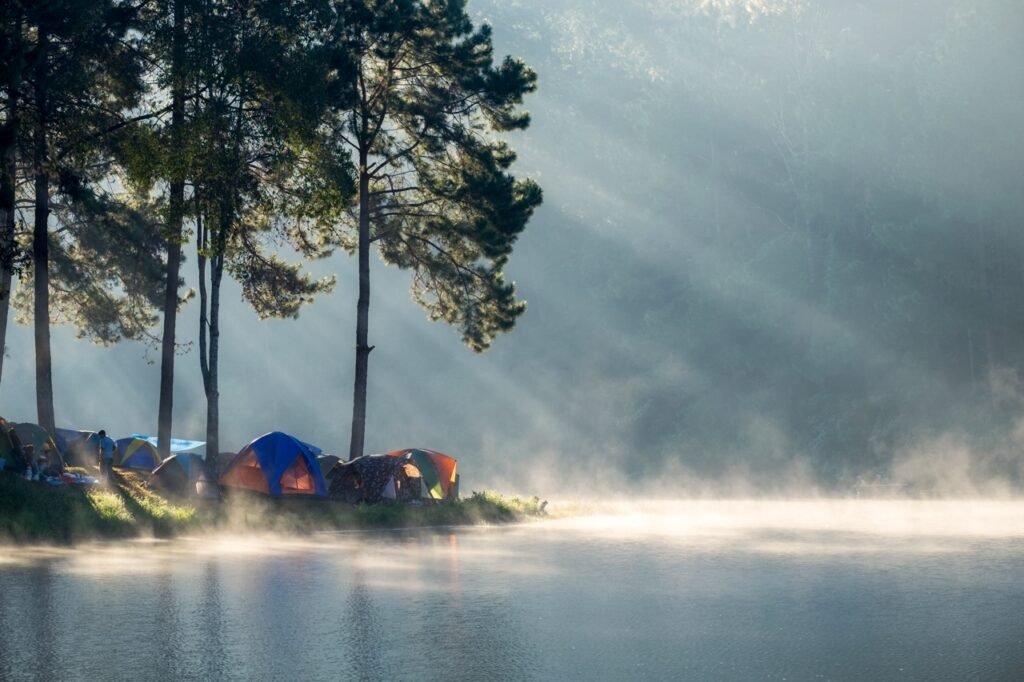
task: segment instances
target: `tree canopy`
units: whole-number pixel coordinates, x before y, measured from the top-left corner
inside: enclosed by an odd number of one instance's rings
[[[411,271],[413,297],[435,319],[457,326],[467,346],[477,351],[486,350],[496,335],[512,328],[526,304],[516,298],[514,285],[505,281],[503,270],[518,236],[541,201],[541,190],[533,180],[516,179],[509,171],[516,156],[499,134],[527,128],[530,117],[519,108],[524,96],[536,88],[536,74],[522,62],[508,57],[495,65],[490,26],[473,27],[462,0],[436,2],[344,0],[333,5],[339,16],[337,38],[355,62],[355,96],[333,103],[327,129],[329,137],[347,145],[356,167],[358,202],[341,222],[334,241],[359,257],[359,289],[351,457],[362,455],[368,357],[369,249],[375,243],[384,262]]]

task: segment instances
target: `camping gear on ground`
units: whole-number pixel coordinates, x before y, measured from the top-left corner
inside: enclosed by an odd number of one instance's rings
[[[151,487],[158,488],[184,496],[194,496],[206,499],[217,498],[217,493],[214,478],[209,471],[205,459],[194,453],[176,453],[165,459],[152,473],[149,480]]]
[[[114,455],[113,467],[143,470],[150,472],[161,465],[161,459],[155,446],[148,441],[140,438],[129,437],[116,440],[116,451]]]
[[[288,434],[280,432],[271,432],[257,438],[243,448],[224,468],[219,480],[220,485],[227,489],[249,490],[273,496],[305,496],[326,497],[327,486],[314,453],[307,444]]]
[[[60,478],[66,484],[85,486],[98,485],[100,480],[91,476],[81,474],[64,472]]]
[[[32,466],[38,471],[44,471],[54,474],[58,474],[64,470],[64,460],[54,438],[41,426],[31,423],[18,423],[12,425],[15,433],[23,446],[23,450],[30,446],[32,450]]]
[[[434,500],[450,500],[458,498],[458,489],[459,477],[457,473],[457,460],[449,456],[439,452],[423,448],[409,448],[386,453],[387,456],[403,459],[414,462],[422,477],[422,481],[426,492],[424,496]]]

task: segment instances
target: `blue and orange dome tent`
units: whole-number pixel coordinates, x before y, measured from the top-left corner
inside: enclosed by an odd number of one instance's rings
[[[218,481],[222,487],[253,491],[273,496],[305,496],[326,497],[327,491],[325,480],[312,447],[296,438],[283,432],[271,432],[258,437],[247,445],[228,463]]]

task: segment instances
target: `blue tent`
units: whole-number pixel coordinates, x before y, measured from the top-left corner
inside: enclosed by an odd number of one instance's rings
[[[94,432],[70,429],[56,428],[55,439],[68,465],[92,465],[98,462],[98,448],[95,440],[89,440]]]
[[[242,449],[224,469],[219,481],[221,486],[252,490],[274,496],[284,496],[301,495],[326,497],[327,487],[315,455],[306,444],[291,435],[280,432],[271,432],[254,440]]]
[[[128,468],[152,471],[161,464],[161,460],[155,447],[146,440],[134,438],[123,438],[116,441],[117,450],[114,460],[114,466],[122,468]]]
[[[176,438],[171,438],[169,442],[170,453],[189,452],[194,452],[200,450],[206,445],[205,441],[198,441]],[[158,437],[141,434],[132,434],[131,438],[135,438],[147,440],[155,447],[159,447]]]

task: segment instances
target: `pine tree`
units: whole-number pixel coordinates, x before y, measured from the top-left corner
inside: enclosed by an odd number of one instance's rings
[[[473,27],[462,0],[420,1],[344,0],[337,3],[339,39],[356,60],[355,101],[337,101],[329,132],[346,143],[357,165],[358,210],[349,213],[339,244],[358,255],[359,291],[357,306],[356,354],[350,458],[363,455],[369,358],[368,325],[371,245],[376,244],[385,263],[413,271],[413,296],[433,320],[442,320],[459,328],[465,343],[475,351],[485,351],[497,334],[511,329],[526,306],[516,298],[514,285],[505,281],[503,271],[516,239],[543,198],[539,186],[529,180],[517,180],[508,172],[516,156],[497,134],[527,128],[530,116],[518,109],[524,95],[536,89],[536,75],[523,62],[509,58],[495,66],[490,26]]]
[[[330,48],[309,38],[328,14],[324,0],[296,0],[275,3],[215,0],[169,0],[151,5],[143,17],[146,50],[152,67],[149,101],[170,103],[171,120],[149,117],[123,130],[120,158],[137,193],[147,195],[156,190],[166,214],[164,234],[168,248],[158,440],[162,449],[170,436],[176,310],[183,300],[178,294],[177,262],[188,224],[195,226],[200,314],[198,346],[207,405],[207,451],[215,456],[219,448],[220,289],[225,271],[242,283],[243,295],[261,317],[293,317],[315,295],[333,288],[333,278],[316,281],[273,254],[277,245],[292,238],[303,253],[312,240],[297,213],[295,169],[308,166],[315,153],[314,132],[327,95],[335,90],[343,67]]]
[[[272,253],[278,242],[306,234],[280,212],[289,204],[279,196],[299,162],[299,149],[307,147],[319,118],[315,92],[329,91],[333,61],[318,45],[306,41],[306,35],[319,17],[315,3],[293,2],[266,5],[258,2],[207,3],[197,17],[197,62],[192,131],[198,146],[192,178],[194,195],[192,202],[197,228],[200,312],[199,353],[207,405],[207,450],[213,453],[219,452],[219,384],[220,288],[225,271],[241,283],[243,295],[261,317],[294,317],[315,295],[333,290],[334,278],[316,280]]]
[[[118,158],[134,191],[141,196],[156,195],[162,219],[161,230],[166,252],[162,299],[162,330],[159,336],[160,354],[160,381],[157,423],[157,447],[163,456],[169,455],[172,431],[175,364],[176,353],[183,347],[177,342],[177,313],[193,292],[180,293],[183,282],[180,272],[183,244],[188,240],[186,191],[188,175],[193,172],[198,149],[187,113],[189,101],[195,109],[198,57],[197,42],[194,33],[199,30],[201,12],[212,4],[204,0],[161,0],[141,5],[137,23],[140,36],[140,50],[148,67],[144,79],[148,86],[145,98],[145,113],[119,133]]]
[[[79,238],[90,238],[85,230],[101,215],[95,212],[111,198],[100,182],[109,176],[108,133],[124,123],[124,112],[136,106],[140,85],[137,57],[126,37],[135,8],[114,1],[54,0],[23,4],[18,19],[27,47],[22,87],[15,92],[19,124],[15,144],[23,151],[22,173],[31,177],[33,189],[31,259],[25,274],[34,278],[31,303],[24,291],[21,301],[32,310],[35,341],[38,423],[52,431],[55,425],[50,344],[51,317],[63,313],[59,300],[51,307],[52,265],[63,257],[80,267],[65,267],[60,271],[70,277],[96,277],[100,262],[87,260],[95,254],[80,247]],[[122,320],[120,313],[140,313],[139,299],[98,316],[75,314],[72,319],[83,324],[79,332],[103,342],[138,333],[140,320]],[[81,283],[78,294],[91,295],[104,290],[93,283]],[[119,273],[102,272],[99,277],[124,285]],[[81,309],[85,299],[73,294],[68,304]],[[71,290],[70,281],[60,281],[60,290]],[[51,222],[59,224],[57,232],[51,231]],[[146,325],[145,312],[140,323]]]
[[[0,127],[0,382],[6,350],[6,338],[13,278],[19,255],[16,239],[16,198],[17,146],[20,135],[19,100],[22,80],[26,64],[28,45],[22,30],[24,13],[20,2],[13,1],[3,4],[0,10],[0,29],[2,36],[0,43],[0,64],[2,100],[3,123]]]

